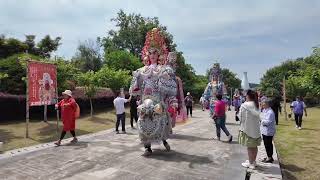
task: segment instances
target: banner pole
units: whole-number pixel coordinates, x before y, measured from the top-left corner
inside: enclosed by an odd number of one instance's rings
[[[29,125],[29,60],[27,60],[26,65],[27,63],[26,74],[26,132],[25,137],[28,138],[29,138],[29,127],[28,129]]]
[[[58,135],[59,132],[59,120],[60,120],[59,116],[60,112],[59,114],[59,110],[58,108],[56,112],[57,114],[56,131]],[[55,87],[56,95],[56,103],[60,102],[59,101],[58,90],[58,85],[57,84],[58,82],[56,78],[56,88]],[[56,55],[55,57],[55,63],[57,60]],[[57,69],[56,71],[56,76],[57,78]]]
[[[284,100],[284,110],[285,120],[289,120],[287,118],[287,113],[286,104],[287,106],[286,101],[286,80],[284,76],[283,83],[283,94],[284,98],[283,96]]]

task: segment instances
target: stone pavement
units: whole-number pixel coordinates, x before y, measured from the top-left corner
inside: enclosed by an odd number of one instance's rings
[[[234,120],[233,111],[228,113],[227,127],[234,136],[234,140],[231,144],[226,142],[226,137],[223,133],[221,142],[214,140],[215,130],[213,123],[208,117],[208,113],[196,110],[193,118],[186,123],[178,126],[174,128],[174,133],[168,141],[173,151],[167,152],[162,145],[153,145],[154,152],[152,156],[148,157],[141,156],[144,150],[138,138],[137,131],[127,127],[127,134],[115,134],[112,130],[108,130],[97,133],[79,137],[79,143],[75,144],[69,144],[70,139],[65,140],[63,146],[55,147],[50,143],[20,149],[0,154],[0,179],[21,179],[25,180],[34,179],[71,179],[88,180],[113,179],[122,180],[140,179],[151,180],[172,179],[176,180],[183,179],[189,180],[206,179],[212,180],[217,179],[234,180],[245,179],[246,173],[246,169],[241,167],[241,163],[247,159],[246,149],[237,144],[237,136],[239,125]],[[262,179],[279,178],[269,176],[274,174],[279,169],[281,180],[281,173],[277,163],[273,167],[261,166],[262,168],[246,174],[251,175],[252,179]]]

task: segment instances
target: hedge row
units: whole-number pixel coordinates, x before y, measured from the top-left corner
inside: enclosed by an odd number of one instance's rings
[[[26,97],[23,95],[14,95],[2,93],[0,91],[0,122],[5,122],[13,120],[24,120],[26,112]],[[113,104],[114,94],[112,90],[105,88],[99,89],[96,95],[93,100],[94,111],[100,111],[112,108]],[[85,95],[83,88],[76,88],[73,92],[73,97],[75,98],[81,109],[81,114],[89,114],[90,110],[90,104],[89,100]],[[43,106],[35,106],[30,108],[30,119],[43,119],[43,114],[44,110]],[[52,118],[56,117],[56,112],[53,105],[49,105],[48,108],[48,118],[52,117]]]

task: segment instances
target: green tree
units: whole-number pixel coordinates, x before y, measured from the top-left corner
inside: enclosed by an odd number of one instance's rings
[[[57,67],[57,78],[58,90],[59,94],[65,90],[67,89],[74,90],[76,86],[77,78],[77,77],[80,73],[80,70],[73,65],[72,63],[61,58],[58,58],[54,63]]]
[[[143,66],[143,65],[139,58],[134,55],[133,54],[123,50],[116,50],[109,53],[105,54],[104,62],[108,67],[113,68],[117,70],[119,70],[121,69],[133,71]]]
[[[221,72],[222,74],[223,81],[225,84],[227,88],[227,92],[230,93],[232,88],[233,92],[235,89],[239,89],[241,86],[241,81],[240,79],[236,77],[236,74],[232,72],[228,69],[227,68],[223,68]]]
[[[8,77],[2,79],[0,88],[0,92],[4,92],[14,94],[25,94],[26,90],[26,85],[23,79],[25,79],[26,75],[26,61],[29,59],[38,60],[41,58],[40,57],[28,54],[16,54],[3,59],[0,59],[0,73]]]
[[[60,44],[61,37],[57,37],[53,39],[49,36],[51,35],[46,35],[44,38],[39,41],[37,45],[39,54],[39,56],[46,58],[50,58],[52,52],[56,51],[61,43]]]
[[[93,105],[92,100],[96,94],[97,92],[98,87],[98,83],[95,72],[93,71],[88,71],[88,72],[80,74],[78,77],[78,81],[79,85],[83,86],[85,91],[85,94],[88,98],[90,102],[90,107],[91,109],[90,114],[92,118],[93,116]]]
[[[39,56],[45,58],[50,58],[50,56],[52,52],[57,50],[60,44],[61,37],[58,37],[54,39],[53,39],[48,35],[47,35],[36,44],[34,35],[26,35],[26,40],[23,42],[17,39],[13,38],[7,38],[3,35],[1,35],[0,38],[0,59],[8,57],[17,54],[19,54],[27,52],[33,55]]]
[[[117,13],[117,17],[111,19],[112,22],[115,22],[117,30],[110,30],[107,37],[102,38],[102,44],[105,49],[105,53],[113,52],[111,51],[116,50],[126,50],[135,55],[139,57],[139,53],[140,54],[144,45],[145,39],[147,32],[154,28],[160,28],[164,34],[166,38],[166,42],[170,51],[174,51],[176,46],[173,42],[173,36],[167,32],[167,28],[165,26],[161,25],[157,17],[144,17],[139,14],[131,13],[133,14],[126,14],[122,9]]]
[[[119,90],[120,88],[124,88],[128,89],[132,78],[129,74],[130,72],[126,70],[116,70],[107,66],[105,66],[102,68],[97,72],[96,73],[97,80],[100,87],[107,87],[113,90]]]
[[[7,38],[3,35],[1,35],[0,38],[0,59],[3,58],[5,58],[13,55],[16,54],[25,52],[28,48],[28,46],[24,43],[17,39],[13,38]]]
[[[270,89],[276,89],[279,93],[282,92],[282,81],[284,77],[287,79],[286,84],[286,90],[288,98],[293,99],[296,95],[303,96],[308,96],[308,99],[312,101],[317,100],[319,103],[320,95],[320,51],[318,47],[314,47],[311,55],[303,58],[298,58],[294,60],[287,61],[278,66],[269,69],[263,77],[261,83],[261,88],[263,92],[270,91]]]
[[[109,56],[120,56],[118,52],[116,53],[111,53],[120,50],[126,51],[133,54],[137,57],[139,57],[145,42],[145,39],[147,32],[154,28],[158,28],[161,29],[164,35],[166,43],[168,47],[169,51],[176,51],[176,45],[173,40],[173,36],[167,31],[167,27],[160,24],[158,17],[144,17],[139,14],[131,13],[133,14],[126,14],[122,9],[118,13],[116,18],[111,19],[111,21],[116,23],[117,30],[110,30],[107,37],[100,38],[105,54],[105,60],[107,63],[110,59]],[[177,59],[178,68],[177,69],[177,74],[182,80],[184,84],[184,91],[193,91],[192,86],[196,83],[197,79],[194,70],[191,65],[186,63],[182,52],[178,52]],[[123,61],[118,58],[113,58],[117,61],[113,61],[107,64],[112,67],[117,69],[120,68],[116,64],[117,62],[122,65]],[[132,70],[138,66],[132,65],[130,60],[130,64],[124,65],[125,69]],[[125,53],[121,53],[123,58],[125,55]]]
[[[266,91],[269,87],[273,87],[274,88],[278,91],[281,92],[282,90],[282,82],[284,77],[288,77],[291,75],[296,75],[303,65],[303,58],[299,58],[296,60],[289,60],[283,63],[279,66],[274,67],[268,70],[267,71],[263,76],[261,80],[261,87],[262,91]]]
[[[177,64],[176,75],[180,77],[183,83],[184,92],[192,92],[193,94],[193,86],[195,82],[197,82],[198,79],[197,78],[194,70],[192,66],[191,65],[186,63],[182,52],[178,52],[177,55]]]
[[[86,72],[91,70],[93,71],[97,71],[101,68],[102,64],[102,62],[100,52],[100,46],[98,43],[91,40],[86,40],[88,41],[82,42],[80,43],[77,49],[77,51],[75,55],[72,59],[72,61],[78,69],[79,68],[82,72]]]

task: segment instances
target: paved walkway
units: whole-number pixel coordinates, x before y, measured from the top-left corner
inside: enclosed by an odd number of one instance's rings
[[[242,168],[241,164],[247,157],[246,149],[237,144],[237,134],[239,126],[234,120],[233,116],[233,112],[228,112],[228,116],[227,127],[235,137],[233,142],[230,144],[226,142],[227,138],[223,134],[221,142],[212,139],[215,133],[215,129],[211,121],[208,117],[208,113],[196,110],[192,119],[185,124],[177,126],[174,130],[174,134],[169,141],[172,151],[166,152],[162,145],[153,145],[154,152],[152,156],[148,157],[141,156],[144,150],[138,139],[137,131],[127,128],[127,134],[116,134],[111,130],[109,130],[79,137],[79,144],[67,144],[70,139],[65,141],[65,145],[59,147],[55,147],[50,143],[16,150],[0,155],[0,179],[21,179],[25,180],[32,179],[76,179],[80,180],[111,179],[123,180],[140,179],[150,180],[171,179],[177,180],[218,179],[234,180],[245,179],[246,173],[246,169]],[[262,166],[263,168],[252,172],[251,177],[259,179],[269,179],[273,177],[276,169],[276,164],[273,168]],[[268,174],[263,173],[270,169],[272,177]]]

